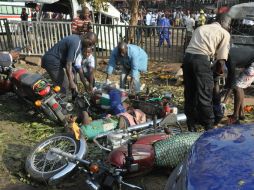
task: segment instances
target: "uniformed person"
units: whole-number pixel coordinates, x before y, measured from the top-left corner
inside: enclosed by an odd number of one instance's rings
[[[229,16],[225,14],[221,14],[223,15],[218,15],[215,22],[211,24],[202,26],[196,29],[186,50],[183,66],[184,87],[184,91],[185,103],[184,108],[187,119],[188,130],[192,131],[196,129],[195,124],[199,124],[204,126],[205,130],[211,129],[214,124],[214,118],[212,100],[214,82],[213,79],[213,73],[211,67],[211,58],[214,57],[217,61],[215,65],[215,72],[219,74],[223,74],[223,66],[228,57],[230,37],[228,30],[230,25],[231,20]]]
[[[198,19],[198,26],[200,26],[205,25],[206,21],[206,18],[203,10],[201,8],[200,13],[200,15]]]

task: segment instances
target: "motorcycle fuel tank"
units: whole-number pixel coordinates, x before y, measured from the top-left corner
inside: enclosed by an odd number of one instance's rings
[[[158,134],[152,134],[141,137],[134,143],[136,144],[140,144],[151,145],[158,141],[163,140],[169,137],[171,135],[168,135],[164,133],[160,133]]]
[[[133,144],[132,146],[132,150],[133,160],[134,158],[133,164],[138,164],[138,171],[136,172],[145,172],[146,170],[150,170],[152,169],[154,165],[155,155],[153,146],[148,144]],[[108,161],[110,164],[120,168],[124,168],[126,161],[125,159],[128,153],[127,146],[126,144],[126,146],[122,146],[114,150],[110,153],[108,157]]]

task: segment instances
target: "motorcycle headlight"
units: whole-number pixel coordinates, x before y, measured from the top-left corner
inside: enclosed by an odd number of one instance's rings
[[[91,164],[89,168],[90,172],[94,173],[98,173],[99,172],[99,168],[98,164],[92,163],[94,164]]]

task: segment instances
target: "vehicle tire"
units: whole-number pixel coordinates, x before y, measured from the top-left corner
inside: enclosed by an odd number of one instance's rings
[[[61,171],[68,166],[69,162],[64,158],[60,156],[50,153],[50,148],[58,148],[65,152],[72,154],[76,154],[79,152],[80,146],[80,142],[75,139],[74,135],[70,134],[58,134],[60,135],[55,135],[44,140],[36,145],[34,149],[30,152],[26,160],[25,168],[28,173],[30,177],[38,181],[45,182],[47,183],[50,178]],[[82,156],[83,157],[85,156],[85,152]],[[63,175],[61,178],[64,177]]]

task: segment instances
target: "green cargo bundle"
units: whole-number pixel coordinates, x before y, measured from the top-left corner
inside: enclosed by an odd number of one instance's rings
[[[118,119],[106,118],[108,119],[100,119],[92,121],[90,124],[86,125],[82,125],[81,128],[82,132],[87,139],[90,140],[91,140],[98,135],[114,129],[117,128],[118,124]]]
[[[173,136],[165,140],[157,142],[154,145],[155,150],[156,166],[165,167],[175,167],[184,159],[191,147],[201,134],[202,133],[187,132],[185,133],[181,133]]]

